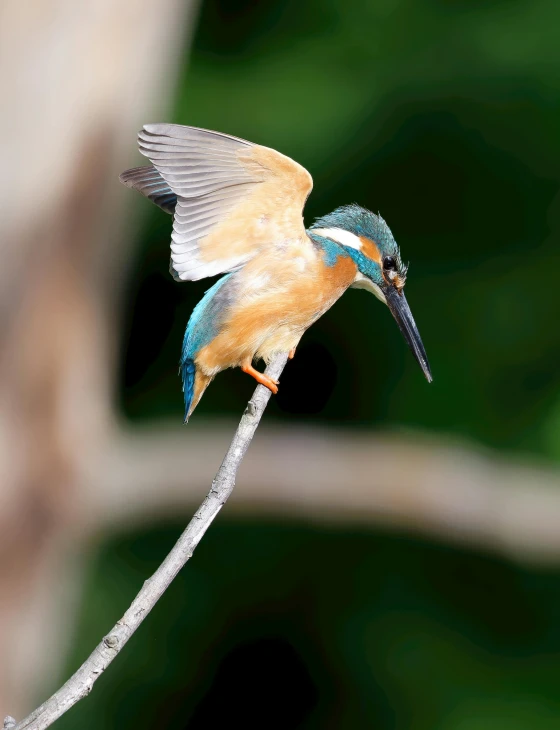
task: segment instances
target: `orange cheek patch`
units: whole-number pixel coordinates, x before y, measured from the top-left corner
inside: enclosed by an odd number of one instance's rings
[[[357,272],[357,267],[350,257],[340,257],[334,267],[331,268],[325,273],[329,280],[330,285],[336,287],[347,287],[354,279]]]
[[[362,246],[361,250],[363,254],[377,263],[381,266],[382,261],[380,252],[378,247],[376,243],[370,239],[364,236],[360,236],[359,238]]]

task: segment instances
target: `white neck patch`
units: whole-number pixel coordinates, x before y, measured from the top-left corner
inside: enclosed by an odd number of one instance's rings
[[[360,272],[358,271],[356,275],[353,284],[350,286],[353,288],[364,289],[372,293],[381,301],[386,304],[387,304],[385,296],[379,286],[376,284],[369,278],[365,276]]]
[[[359,237],[347,230],[336,228],[329,228],[325,229],[312,229],[311,232],[322,237],[331,239],[342,245],[358,250],[361,250],[362,244]]]

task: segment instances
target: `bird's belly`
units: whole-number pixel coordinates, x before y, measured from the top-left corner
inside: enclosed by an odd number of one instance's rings
[[[322,271],[313,270],[307,275],[302,275],[286,280],[276,277],[263,286],[257,289],[248,285],[240,288],[238,297],[220,331],[213,341],[197,354],[197,364],[210,375],[228,367],[235,367],[248,358],[262,358],[268,362],[277,352],[286,352],[296,347],[303,334],[341,295],[352,281],[355,275],[355,266],[351,264],[336,272],[330,270],[327,276],[322,276]]]
[[[288,352],[297,346],[305,331],[325,313],[345,290],[331,291],[329,297],[325,291],[321,296],[314,299],[310,296],[290,297],[283,301],[277,299],[275,303],[271,304],[270,315],[255,332],[259,331],[258,337],[254,338],[252,346],[252,357],[261,358],[268,363],[278,352]]]
[[[264,333],[264,336],[253,355],[254,358],[260,358],[268,362],[272,359],[274,355],[280,352],[287,352],[296,348],[307,327],[300,328],[287,324]]]

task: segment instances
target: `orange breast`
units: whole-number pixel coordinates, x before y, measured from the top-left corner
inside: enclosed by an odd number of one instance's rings
[[[340,257],[332,268],[325,265],[322,257],[314,251],[311,257],[307,245],[300,257],[291,256],[286,262],[278,257],[267,261],[262,257],[249,263],[239,274],[239,291],[235,302],[220,331],[213,341],[199,352],[196,358],[197,365],[210,374],[214,374],[223,369],[239,365],[245,358],[258,356],[268,359],[276,352],[287,351],[296,346],[305,330],[330,308],[354,280],[357,269],[350,257]]]

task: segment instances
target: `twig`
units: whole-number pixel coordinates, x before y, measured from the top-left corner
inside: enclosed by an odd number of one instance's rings
[[[232,441],[213,482],[210,491],[175,545],[152,577],[147,580],[124,615],[104,638],[89,657],[61,688],[27,717],[17,724],[9,716],[4,719],[4,727],[16,730],[43,730],[48,727],[81,699],[89,694],[95,682],[119,653],[163,594],[177,574],[190,558],[201,539],[233,491],[238,468],[254,435],[271,394],[264,386],[258,385],[248,404]],[[285,366],[288,355],[278,355],[265,371],[272,379],[278,379]]]

